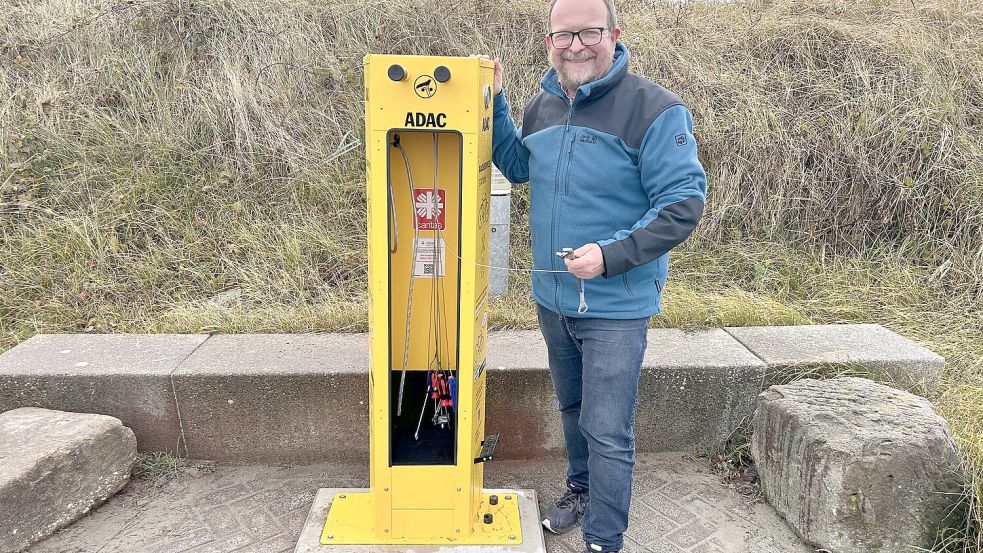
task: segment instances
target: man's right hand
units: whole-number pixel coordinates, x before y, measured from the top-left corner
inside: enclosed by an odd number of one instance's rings
[[[493,87],[494,95],[497,95],[501,93],[503,85],[503,68],[499,59],[495,57],[494,61],[495,65],[494,72],[494,85]],[[472,56],[475,57],[488,60],[491,59],[488,55],[476,54]]]

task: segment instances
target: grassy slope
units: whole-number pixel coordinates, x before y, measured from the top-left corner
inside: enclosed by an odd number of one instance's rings
[[[198,332],[365,330],[364,190],[361,145],[361,59],[368,51],[463,55],[484,51],[506,60],[509,95],[518,107],[535,91],[544,64],[542,2],[419,1],[411,3],[224,0],[19,0],[0,12],[0,351],[37,332]],[[797,0],[679,6],[628,0],[619,4],[633,68],[681,94],[694,113],[703,158],[712,182],[707,215],[697,235],[675,255],[661,325],[682,327],[863,321],[881,323],[944,354],[949,364],[936,404],[950,422],[978,478],[983,474],[983,237],[983,12],[973,1]],[[526,276],[516,275],[509,295],[494,303],[493,323],[500,328],[534,325]],[[513,263],[529,265],[526,191],[515,191]]]

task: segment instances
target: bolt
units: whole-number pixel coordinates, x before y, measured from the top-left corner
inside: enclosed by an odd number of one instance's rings
[[[457,487],[456,490],[457,492],[461,492],[462,490],[462,488],[461,487]]]
[[[389,531],[389,529],[387,528],[383,530],[385,531],[383,532],[388,533]]]
[[[329,538],[327,539],[332,539],[334,538],[333,534],[329,534],[327,537]]]
[[[512,541],[516,540],[516,536],[512,535],[510,535],[509,538],[509,540],[513,540]]]
[[[506,496],[505,497],[506,500],[510,500],[513,498],[509,495],[508,495]]]
[[[340,500],[341,499],[345,499],[346,497],[346,495],[342,494],[343,495],[339,495]]]
[[[389,490],[388,486],[387,488],[386,486],[384,489],[385,492],[388,492]]]
[[[461,530],[458,528],[456,529],[455,530],[456,533],[460,533]]]

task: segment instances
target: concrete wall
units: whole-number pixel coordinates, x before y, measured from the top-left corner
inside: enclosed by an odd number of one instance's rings
[[[134,430],[141,451],[176,451],[185,456],[227,463],[271,462],[300,463],[337,459],[365,461],[368,457],[368,338],[359,334],[317,334],[271,335],[37,335],[0,356],[0,412],[25,406],[112,415]],[[847,363],[852,367],[871,357],[884,380],[910,385],[912,373],[931,388],[944,364],[942,358],[877,325],[843,325],[835,327],[779,327],[756,333],[753,329],[717,329],[689,333],[677,330],[650,330],[640,383],[640,400],[636,423],[637,449],[644,452],[709,450],[719,446],[752,415],[755,398],[773,372],[791,365],[805,365],[810,355],[825,366]],[[548,369],[545,345],[538,331],[490,333],[486,432],[501,434],[499,458],[527,458],[563,452],[562,436]]]

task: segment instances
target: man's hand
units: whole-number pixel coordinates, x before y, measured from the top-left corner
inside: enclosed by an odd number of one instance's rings
[[[605,268],[603,256],[600,246],[595,243],[590,243],[577,248],[573,253],[573,259],[565,258],[564,261],[569,272],[582,279],[592,279],[604,273]]]
[[[503,85],[503,67],[499,59],[495,57],[494,61],[495,65],[494,72],[494,81],[493,92],[495,96],[501,93]],[[471,56],[487,60],[492,59],[488,55],[478,54],[474,54]]]

